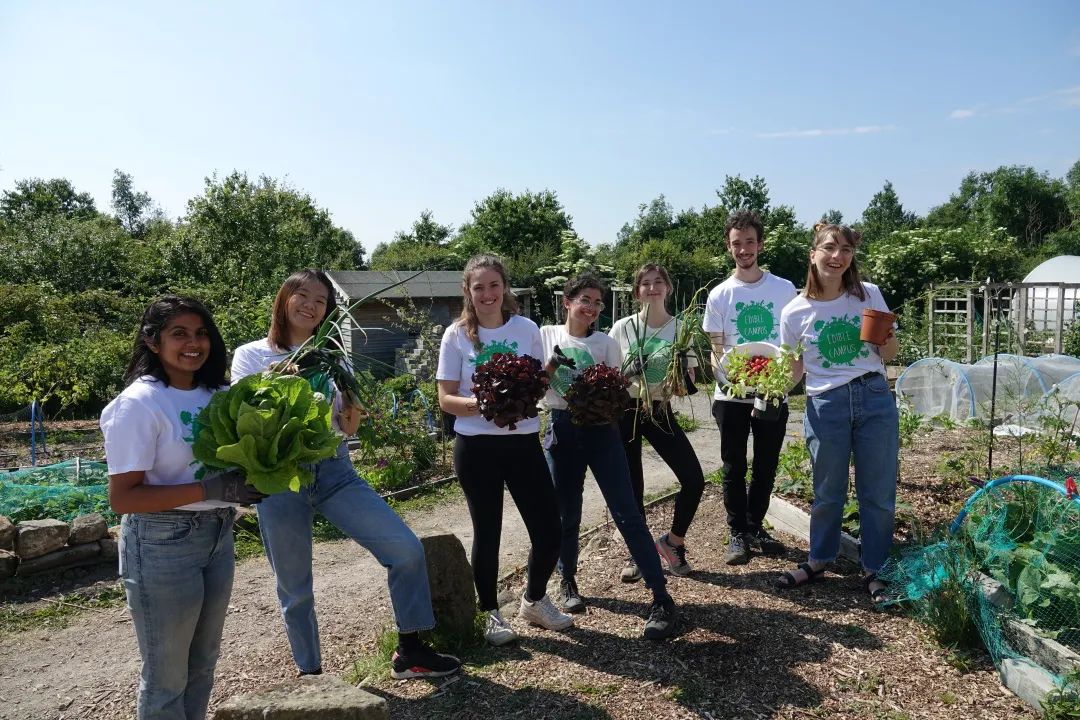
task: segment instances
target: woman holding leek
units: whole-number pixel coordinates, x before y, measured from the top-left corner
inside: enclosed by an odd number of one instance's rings
[[[670,402],[671,393],[685,393],[685,387],[693,382],[697,361],[692,352],[686,354],[686,383],[681,375],[682,359],[673,356],[675,339],[683,331],[680,320],[669,313],[666,304],[672,290],[671,281],[665,267],[648,262],[638,270],[634,278],[633,295],[640,304],[640,312],[617,321],[609,334],[619,342],[624,370],[636,380],[631,387],[631,394],[636,400],[634,407],[626,412],[620,423],[634,491],[640,514],[644,516],[644,481],[641,456],[641,438],[645,438],[673,471],[680,485],[670,530],[656,539],[655,547],[673,573],[686,576],[691,569],[686,559],[685,537],[699,505],[704,489],[704,475],[693,447],[674,417]],[[642,578],[639,567],[632,558],[623,569],[621,577],[624,582],[635,582]]]
[[[460,669],[459,659],[435,652],[420,640],[418,632],[435,626],[423,548],[418,538],[374,490],[356,473],[343,440],[335,456],[317,463],[313,469],[314,482],[296,492],[286,491],[268,496],[258,508],[260,531],[275,578],[287,635],[300,676],[322,673],[319,637],[314,603],[312,569],[312,524],[316,511],[375,556],[388,571],[389,589],[398,631],[398,646],[392,661],[392,677],[399,678],[446,676]],[[232,365],[232,382],[281,362],[313,336],[325,319],[336,314],[335,296],[329,278],[320,270],[305,269],[289,275],[274,298],[269,336],[236,348]],[[334,393],[334,426],[346,437],[355,433],[364,415],[361,408],[346,401],[345,392]]]
[[[120,569],[142,660],[137,703],[137,718],[198,720],[206,716],[234,572],[233,525],[236,504],[257,502],[263,496],[245,483],[243,474],[236,472],[209,474],[195,461],[192,450],[192,422],[217,389],[225,388],[226,349],[211,315],[198,300],[167,295],[151,303],[141,318],[130,363],[124,375],[125,388],[101,413],[109,476],[109,497],[112,510],[121,514]]]
[[[605,400],[584,386],[583,380],[592,374],[586,369],[601,364],[619,369],[619,346],[613,338],[591,328],[605,306],[602,301],[604,287],[594,274],[584,273],[566,282],[562,301],[567,317],[565,324],[541,327],[545,356],[550,358],[546,366],[553,379],[543,402],[551,414],[544,438],[545,453],[557,493],[563,528],[559,567],[561,574],[561,602],[566,612],[584,612],[585,604],[578,591],[575,579],[577,566],[584,481],[587,469],[591,469],[613,519],[654,596],[649,616],[644,629],[644,637],[656,640],[668,637],[676,630],[676,605],[665,587],[666,581],[642,512],[638,509],[630,479],[630,472],[618,425],[627,397],[623,387],[626,381],[618,375],[621,399],[607,417],[596,417],[587,423],[568,408],[567,396],[574,399],[575,408],[583,412]]]

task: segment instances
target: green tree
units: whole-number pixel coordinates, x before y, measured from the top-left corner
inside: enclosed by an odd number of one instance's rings
[[[1072,221],[1066,194],[1066,183],[1025,166],[1002,166],[993,171],[984,173],[971,173],[964,178],[958,191],[946,203],[931,210],[927,217],[927,223],[935,227],[946,228],[975,224],[987,231],[1002,227],[1007,234],[1016,238],[1026,248],[1036,248],[1050,234],[1069,226]]]
[[[574,230],[564,230],[561,235],[561,249],[554,263],[537,269],[536,273],[544,278],[543,283],[549,290],[561,290],[569,278],[586,271],[592,271],[610,282],[614,273],[614,267],[599,262],[596,250],[588,245]]]
[[[452,226],[440,224],[434,221],[431,211],[424,209],[419,220],[414,222],[409,232],[399,231],[391,242],[379,244],[372,253],[370,265],[373,270],[460,270],[465,262],[450,244],[450,238],[454,232]]]
[[[235,172],[224,178],[207,177],[204,194],[189,201],[186,214],[164,249],[171,277],[192,286],[208,285],[232,289],[236,295],[261,296],[273,294],[287,275],[299,268],[354,269],[362,265],[363,251],[350,232],[336,226],[328,211],[317,206],[311,197],[267,176],[252,182],[245,173]]]
[[[119,223],[129,234],[136,238],[144,238],[151,222],[162,219],[161,211],[155,208],[148,193],[135,191],[132,176],[116,168],[112,183],[112,207]]]
[[[827,224],[837,224],[835,225],[843,224],[843,216],[841,211],[836,209],[831,209],[822,214],[820,221]]]
[[[895,231],[914,227],[917,221],[917,216],[913,213],[905,211],[890,181],[886,180],[883,188],[874,195],[862,215],[859,226],[863,234],[863,240],[864,244],[870,244],[886,236]]]
[[[476,203],[471,213],[471,220],[460,227],[454,244],[460,254],[473,254],[478,251],[493,252],[508,259],[525,255],[544,254],[551,256],[559,252],[561,232],[572,229],[572,218],[566,212],[553,191],[547,190],[534,193],[529,191],[516,195],[501,187],[493,194]]]
[[[89,193],[78,193],[67,179],[59,178],[47,180],[35,178],[16,181],[15,190],[5,191],[0,195],[0,219],[10,224],[24,224],[44,219],[60,217],[68,219],[91,219],[98,215],[93,198]]]

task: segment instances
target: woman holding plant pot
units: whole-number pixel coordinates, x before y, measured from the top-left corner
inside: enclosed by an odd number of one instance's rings
[[[473,527],[471,562],[481,611],[486,615],[484,636],[491,645],[504,645],[518,637],[499,609],[497,583],[505,485],[509,491],[526,526],[532,544],[527,571],[527,583],[519,605],[519,618],[550,630],[563,630],[573,626],[573,618],[557,609],[545,590],[558,558],[561,531],[557,498],[539,441],[540,420],[536,416],[507,423],[485,419],[473,391],[473,376],[477,366],[489,361],[496,354],[544,357],[539,328],[530,320],[519,315],[517,303],[510,290],[507,272],[501,260],[487,254],[470,258],[463,275],[463,310],[459,319],[444,331],[436,376],[440,409],[455,416],[454,467],[468,504]]]
[[[680,485],[670,530],[655,540],[655,548],[674,574],[687,575],[692,570],[686,559],[685,537],[699,505],[704,489],[704,476],[697,456],[688,438],[676,420],[670,402],[671,392],[684,392],[683,387],[692,387],[698,361],[691,351],[685,357],[685,378],[670,378],[673,344],[680,331],[680,320],[669,313],[666,305],[673,288],[667,270],[662,266],[648,262],[638,270],[634,278],[633,295],[640,304],[640,312],[618,320],[609,333],[619,344],[623,369],[635,380],[630,389],[636,403],[620,420],[620,428],[629,465],[632,484],[640,514],[644,517],[644,480],[641,455],[641,441],[643,436],[673,471]],[[623,582],[635,582],[642,577],[641,570],[632,557],[620,574]]]
[[[585,603],[578,591],[575,579],[578,558],[583,489],[586,470],[591,469],[613,519],[653,594],[653,601],[643,637],[658,640],[672,635],[676,625],[676,605],[667,590],[660,561],[632,488],[629,467],[618,424],[629,398],[625,390],[626,380],[619,374],[616,397],[601,399],[614,405],[609,416],[593,418],[587,424],[569,410],[566,396],[585,391],[574,380],[589,367],[604,364],[618,373],[620,355],[618,342],[607,334],[594,331],[592,326],[604,308],[602,298],[605,290],[599,278],[588,272],[566,281],[562,300],[567,319],[564,325],[541,327],[547,367],[553,378],[542,404],[551,412],[544,439],[545,453],[558,496],[563,529],[560,549],[561,601],[566,612],[584,612]],[[603,406],[594,393],[590,406],[594,411]]]
[[[861,327],[865,309],[889,313],[880,291],[874,284],[861,282],[855,256],[861,235],[847,226],[820,223],[815,227],[805,290],[781,311],[781,340],[784,345],[804,348],[801,358],[794,363],[794,381],[805,372],[808,398],[803,428],[812,463],[814,495],[810,521],[810,553],[807,561],[777,580],[780,588],[793,588],[819,579],[838,553],[844,504],[847,496],[850,457],[854,456],[855,486],[859,509],[863,586],[875,604],[887,599],[886,585],[876,576],[890,555],[894,526],[898,444],[898,411],[886,380],[884,364],[895,356],[898,342],[890,328],[876,344],[862,340]]]
[[[120,568],[142,660],[137,703],[138,718],[203,719],[206,714],[234,572],[233,525],[236,504],[258,502],[263,496],[245,483],[244,476],[237,472],[208,475],[192,456],[193,421],[216,390],[225,388],[226,349],[210,312],[197,300],[168,295],[151,303],[142,317],[124,380],[126,387],[101,413],[109,476],[109,498],[113,511],[121,513]]]
[[[275,574],[277,592],[292,653],[300,675],[322,674],[321,651],[314,601],[312,569],[312,529],[315,512],[322,515],[338,529],[371,552],[388,571],[389,590],[398,631],[398,646],[393,656],[391,673],[394,678],[439,677],[455,673],[461,665],[457,658],[435,652],[419,638],[418,632],[435,627],[423,545],[407,525],[354,470],[344,439],[334,457],[318,462],[313,469],[314,482],[298,492],[280,492],[266,498],[258,508],[260,530],[268,560]],[[331,280],[320,270],[305,269],[288,276],[273,301],[269,336],[236,348],[232,364],[232,382],[281,362],[313,336],[324,320],[337,311]],[[363,409],[347,403],[342,392],[333,397],[334,427],[346,437],[355,434],[363,417]]]

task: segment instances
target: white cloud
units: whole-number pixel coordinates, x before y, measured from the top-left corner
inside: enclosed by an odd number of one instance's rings
[[[1020,101],[1023,104],[1029,104],[1047,101],[1058,101],[1069,107],[1080,107],[1080,85],[1057,89],[1056,90],[1036,96],[1026,98]]]
[[[956,120],[967,119],[973,117],[977,112],[973,109],[956,109],[949,114],[949,118]]]
[[[872,125],[870,126],[859,126],[848,128],[811,129],[758,133],[754,136],[763,139],[792,138],[804,138],[830,136],[875,134],[897,129],[895,125]]]

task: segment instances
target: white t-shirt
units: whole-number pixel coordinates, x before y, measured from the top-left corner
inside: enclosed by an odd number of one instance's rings
[[[466,335],[463,327],[456,322],[448,327],[443,336],[441,343],[436,380],[459,381],[458,396],[472,398],[472,376],[476,366],[488,360],[496,353],[502,353],[531,356],[543,362],[544,356],[540,330],[534,322],[519,315],[514,315],[504,325],[493,329],[478,327],[478,336],[482,347],[478,352]],[[480,415],[456,417],[454,427],[455,433],[466,436],[539,433],[540,418],[530,418],[516,423],[516,429],[500,428]]]
[[[110,475],[136,471],[145,471],[144,485],[173,485],[197,482],[204,472],[203,466],[194,459],[191,447],[194,440],[194,426],[197,415],[207,404],[214,392],[202,386],[189,390],[170,387],[148,375],[132,383],[104,408],[100,418],[100,425],[103,432],[108,471]],[[180,506],[181,510],[202,510],[235,506],[235,504],[216,500],[207,500]]]
[[[709,292],[702,327],[708,333],[723,333],[724,356],[737,345],[748,342],[767,342],[780,345],[780,321],[781,311],[797,294],[794,285],[789,281],[764,271],[762,278],[753,283],[746,283],[732,276],[714,288]],[[753,402],[753,399],[742,400],[728,397],[721,389],[722,383],[717,382],[714,399]]]
[[[671,346],[675,339],[679,322],[674,316],[660,328],[648,327],[640,319],[637,313],[618,320],[608,333],[618,342],[620,353],[620,362],[630,368],[628,359],[637,356],[647,359],[644,375],[632,378],[629,394],[634,398],[645,397],[645,382],[648,386],[648,397],[655,401],[667,400],[662,384],[671,362]],[[688,367],[697,367],[696,355],[692,352],[688,356]]]
[[[605,364],[616,368],[620,367],[620,356],[618,344],[612,337],[602,332],[594,331],[587,338],[571,336],[564,325],[549,325],[540,328],[543,345],[542,359],[550,358],[554,352],[554,348],[557,344],[564,354],[575,361],[576,367],[572,369],[561,365],[556,368],[547,393],[540,404],[547,409],[564,409],[568,406],[563,397],[577,373],[595,364]]]
[[[825,301],[809,299],[802,295],[798,296],[783,309],[781,319],[781,341],[793,348],[801,342],[806,376],[807,395],[813,396],[841,386],[870,371],[886,373],[877,346],[859,340],[863,309],[868,308],[888,312],[888,308],[878,287],[864,281],[867,298],[863,301],[846,292],[837,299]]]
[[[244,377],[267,370],[271,364],[288,358],[292,354],[293,349],[282,351],[278,350],[270,344],[269,337],[243,344],[234,351],[230,374],[231,383],[235,383]],[[338,422],[338,414],[344,405],[340,393],[335,392],[333,383],[329,383],[332,396],[332,426],[335,431],[342,432]]]

